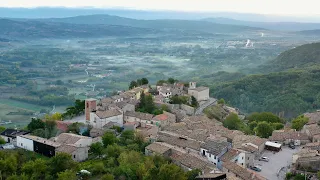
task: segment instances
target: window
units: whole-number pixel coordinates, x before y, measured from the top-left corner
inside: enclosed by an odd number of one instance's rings
[[[89,108],[89,103],[86,104],[87,108]]]
[[[215,159],[216,159],[215,155],[214,158]]]
[[[243,163],[240,164],[243,165]]]
[[[218,161],[219,162],[220,162],[219,158]]]
[[[211,154],[209,154],[209,157],[211,157]]]
[[[23,143],[21,143],[21,146],[23,146]]]
[[[249,160],[249,157],[246,159]]]
[[[73,155],[73,158],[76,158],[76,155]]]
[[[241,158],[244,159],[244,157]]]

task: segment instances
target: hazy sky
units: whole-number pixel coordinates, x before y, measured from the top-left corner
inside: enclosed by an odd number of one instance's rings
[[[320,15],[319,5],[320,3],[318,0],[0,0],[0,7],[33,7],[48,6],[83,7],[113,8],[126,8],[156,10],[167,10],[190,11],[209,11],[213,12],[217,11],[222,12],[222,11],[235,12],[250,13],[269,14],[282,15],[305,16],[309,16]]]

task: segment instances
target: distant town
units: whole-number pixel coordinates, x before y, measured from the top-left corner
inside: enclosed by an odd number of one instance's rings
[[[240,121],[246,121],[244,115],[236,108],[228,106],[223,100],[218,100],[210,96],[209,87],[198,86],[196,82],[183,83],[173,79],[158,81],[157,85],[150,85],[147,79],[143,78],[130,83],[129,90],[117,92],[114,96],[97,99],[91,98],[84,101],[84,108],[78,112],[69,114],[77,107],[69,108],[67,114],[61,115],[57,114],[49,115],[40,121],[56,119],[52,132],[47,128],[43,128],[44,132],[40,133],[39,129],[32,129],[31,123],[38,121],[34,118],[26,130],[12,129],[5,129],[0,133],[6,144],[2,145],[2,149],[25,149],[49,157],[53,157],[60,153],[68,153],[74,161],[82,162],[90,158],[90,147],[97,143],[104,143],[103,138],[107,132],[113,134],[119,139],[125,131],[130,131],[140,135],[147,144],[144,148],[144,155],[149,156],[160,155],[171,160],[175,164],[187,172],[196,169],[200,171],[194,179],[201,180],[234,180],[238,179],[245,180],[283,179],[288,177],[301,176],[307,179],[317,179],[317,173],[320,169],[320,129],[319,125],[320,117],[320,112],[306,113],[300,117],[305,122],[295,129],[286,124],[271,130],[270,134],[266,136],[257,130],[251,130],[255,133],[247,133],[239,128],[232,128],[224,123],[232,116],[238,116]],[[221,118],[208,116],[207,110],[218,105],[224,112]],[[254,122],[258,122],[258,115],[254,121],[249,118],[248,127]]]

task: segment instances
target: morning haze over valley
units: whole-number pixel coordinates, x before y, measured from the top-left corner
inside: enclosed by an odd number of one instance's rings
[[[132,0],[104,1],[96,0],[79,2],[71,0],[59,1],[0,1],[0,180],[48,179],[69,180],[87,179],[116,180],[270,180],[285,179],[289,180],[320,179],[320,15],[317,8],[317,2],[312,0],[300,1],[259,1],[255,0],[227,1]]]

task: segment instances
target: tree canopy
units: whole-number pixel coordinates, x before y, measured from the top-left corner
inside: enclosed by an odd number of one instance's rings
[[[242,123],[237,114],[233,113],[232,113],[230,114],[229,114],[223,122],[223,126],[227,128],[232,130],[236,130],[239,129]]]
[[[256,112],[251,114],[246,118],[250,121],[248,122],[250,122],[254,121],[259,122],[265,121],[271,123],[281,123],[282,121],[279,117],[270,112],[264,112],[258,113]]]
[[[257,134],[257,136],[264,138],[267,138],[272,135],[273,129],[273,128],[268,122],[264,121],[263,122],[259,122],[256,127],[255,130]]]
[[[300,116],[299,116],[296,118],[290,123],[292,124],[291,127],[292,129],[296,129],[297,131],[301,130],[306,123],[308,123],[309,119],[310,118],[305,117],[302,115]]]
[[[105,132],[103,136],[102,137],[103,144],[106,148],[108,145],[111,145],[117,142],[118,139],[116,137],[114,133],[110,132]]]
[[[45,124],[41,119],[33,118],[32,118],[31,122],[27,125],[27,129],[32,132],[38,129],[43,129],[45,128]]]

